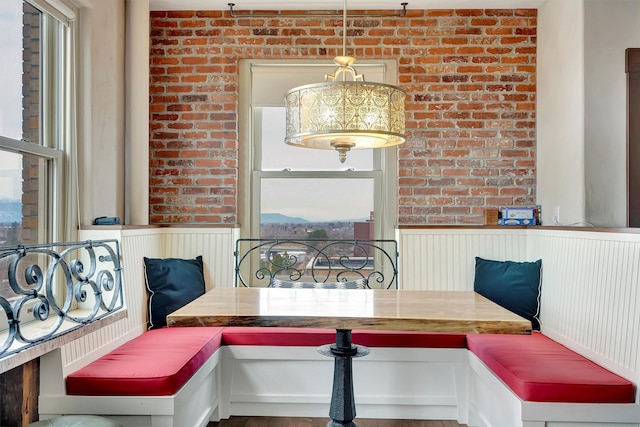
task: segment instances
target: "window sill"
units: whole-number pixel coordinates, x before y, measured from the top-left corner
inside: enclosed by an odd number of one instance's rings
[[[121,309],[100,319],[96,320],[91,323],[78,326],[78,323],[68,322],[64,322],[60,329],[58,330],[61,334],[18,352],[0,359],[0,373],[3,373],[41,356],[51,351],[61,347],[77,339],[127,317],[127,309]],[[44,322],[31,322],[22,326],[22,330],[25,335],[32,338],[37,336],[46,334],[49,329],[47,326],[53,323],[56,319],[48,319]],[[73,310],[67,314],[80,317],[87,314],[87,310]],[[0,332],[0,342],[5,342],[7,335],[7,331]],[[17,343],[16,346],[25,346],[21,343]]]

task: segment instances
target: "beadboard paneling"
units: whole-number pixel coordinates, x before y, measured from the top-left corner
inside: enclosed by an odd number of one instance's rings
[[[526,252],[526,236],[523,229],[514,230],[476,229],[449,229],[399,229],[398,235],[400,258],[399,264],[400,289],[445,290],[473,290],[475,260],[476,256],[488,259],[524,261],[528,260]]]
[[[638,347],[640,339],[640,274],[640,235],[634,234],[569,231],[542,231],[531,230],[528,236],[529,254],[543,258],[542,300],[541,307],[542,330],[546,334],[625,377],[638,381],[640,368]]]

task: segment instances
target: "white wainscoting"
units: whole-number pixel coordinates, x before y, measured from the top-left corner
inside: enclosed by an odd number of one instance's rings
[[[120,240],[123,271],[123,281],[125,302],[128,312],[127,318],[81,338],[63,347],[62,356],[65,374],[74,371],[143,332],[146,327],[146,295],[143,262],[143,257],[156,258],[166,258],[171,257],[188,258],[203,255],[206,289],[217,287],[233,287],[234,265],[233,251],[238,232],[238,228],[156,228],[134,228],[117,229],[109,228],[101,229],[93,228],[80,231],[80,240],[116,239]]]
[[[541,311],[542,329],[545,334],[577,351],[613,371],[638,383],[640,379],[639,353],[640,335],[640,234],[613,232],[546,230],[528,230],[527,238],[528,252],[532,258],[543,258],[543,270]]]
[[[478,229],[462,227],[460,228],[410,228],[397,230],[400,256],[399,265],[399,288],[415,290],[473,290],[474,270],[476,256],[488,259],[503,260],[528,261],[525,229]]]

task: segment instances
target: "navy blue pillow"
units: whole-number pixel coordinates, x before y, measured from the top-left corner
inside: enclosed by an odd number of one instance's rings
[[[475,261],[475,269],[474,290],[485,297],[507,309],[531,321],[533,330],[540,330],[539,316],[540,312],[540,297],[541,283],[540,278],[542,261],[528,262],[501,261],[487,260],[476,256]]]
[[[193,259],[168,258],[164,259],[148,258],[144,257],[144,262],[148,301],[148,329],[154,329],[166,327],[166,316],[205,293],[202,255]]]

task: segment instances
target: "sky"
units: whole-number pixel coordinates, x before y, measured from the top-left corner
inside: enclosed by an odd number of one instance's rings
[[[3,63],[0,69],[0,134],[17,139],[21,138],[21,96],[22,87],[21,83],[22,65],[21,50],[22,40],[22,1],[10,0],[2,0],[0,11],[0,54]]]
[[[16,139],[21,139],[22,118],[21,105],[21,93],[22,87],[21,83],[22,65],[21,53],[22,37],[22,0],[2,0],[0,11],[0,55],[3,63],[0,67],[0,135]],[[15,199],[20,199],[20,190],[16,195],[16,188],[20,189],[20,185],[16,185],[15,179],[21,179],[21,155],[0,150],[0,199],[6,198]]]

